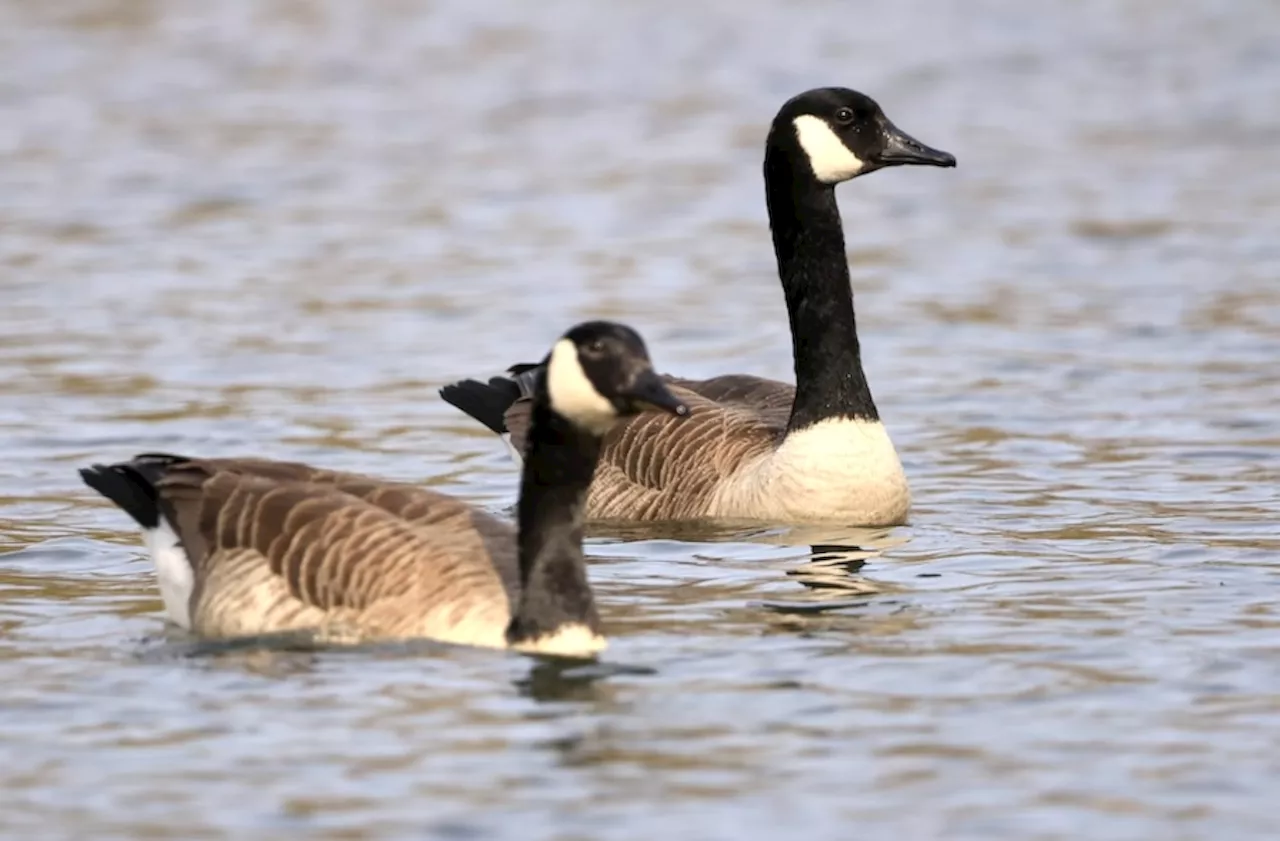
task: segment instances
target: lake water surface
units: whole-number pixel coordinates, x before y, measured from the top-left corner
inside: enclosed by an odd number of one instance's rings
[[[1280,157],[1280,5],[1265,0],[807,1],[419,2],[7,1],[0,4],[0,834],[5,838],[468,839],[1274,839],[1280,830]],[[641,329],[660,368],[693,376],[738,371],[790,377],[789,335],[764,216],[760,161],[766,124],[786,97],[823,83],[868,91],[904,130],[959,157],[958,170],[889,170],[840,188],[869,379],[912,481],[917,504],[910,525],[886,532],[725,528],[663,537],[635,529],[594,538],[592,572],[612,645],[600,666],[565,669],[501,653],[429,646],[365,651],[207,651],[163,624],[152,572],[127,518],[79,485],[75,467],[147,450],[290,457],[433,485],[499,510],[513,501],[516,475],[499,442],[436,397],[439,384],[538,356],[574,320],[612,316]]]

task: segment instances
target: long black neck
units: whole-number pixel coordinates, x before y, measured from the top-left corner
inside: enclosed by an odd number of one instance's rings
[[[566,624],[578,623],[599,634],[600,622],[587,580],[582,545],[585,502],[600,453],[600,439],[573,426],[548,406],[544,392],[535,398],[518,505],[518,557],[521,587],[507,634],[509,644],[543,636]]]
[[[788,427],[788,434],[829,418],[842,417],[877,420],[879,416],[862,367],[843,232],[833,186],[817,182],[802,151],[775,145],[772,137],[766,153],[764,170],[768,211],[780,278],[784,290],[791,326],[796,383],[796,394]]]

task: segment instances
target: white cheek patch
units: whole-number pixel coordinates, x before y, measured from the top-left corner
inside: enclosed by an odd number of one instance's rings
[[[547,372],[547,386],[552,409],[572,423],[602,437],[614,425],[618,415],[613,405],[597,391],[588,378],[580,363],[575,345],[569,339],[560,339],[552,350]]]
[[[816,178],[823,183],[832,184],[848,180],[859,174],[865,167],[865,163],[854,154],[834,132],[826,121],[811,115],[803,115],[793,119],[798,141],[808,158]]]

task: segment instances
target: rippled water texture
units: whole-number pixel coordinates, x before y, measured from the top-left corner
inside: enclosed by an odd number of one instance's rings
[[[1276,616],[1280,371],[1280,6],[1264,0],[1015,0],[475,2],[6,1],[0,9],[0,826],[4,838],[881,839],[1274,839],[1280,821],[1280,620]],[[697,376],[737,370],[789,377],[789,339],[764,216],[760,166],[764,128],[783,99],[815,84],[848,84],[874,94],[901,128],[959,156],[958,170],[887,171],[840,188],[869,375],[918,499],[911,525],[881,534],[770,530],[596,537],[592,571],[613,645],[601,666],[565,670],[500,653],[429,647],[359,651],[206,650],[163,626],[152,574],[126,518],[79,486],[74,467],[147,449],[289,457],[432,484],[500,510],[513,500],[515,473],[499,443],[435,397],[440,383],[540,354],[563,327],[588,315],[624,318],[646,334],[660,368]]]

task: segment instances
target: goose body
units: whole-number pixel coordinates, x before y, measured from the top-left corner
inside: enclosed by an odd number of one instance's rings
[[[834,192],[835,184],[893,165],[955,166],[954,156],[926,147],[895,127],[871,98],[844,88],[824,88],[806,92],[785,103],[775,118],[767,138],[764,170],[770,225],[791,326],[796,385],[743,374],[700,380],[663,377],[670,390],[691,409],[689,418],[677,424],[655,414],[635,417],[618,424],[604,438],[600,465],[588,496],[588,515],[594,519],[650,520],[743,519],[793,523],[837,521],[848,525],[883,526],[904,522],[910,510],[910,490],[897,452],[881,421],[862,367],[842,226]],[[486,383],[468,379],[442,388],[443,398],[504,437],[517,457],[526,451],[531,390],[540,366],[523,364]]]
[[[85,482],[134,517],[154,562],[167,615],[173,623],[208,637],[231,637],[300,630],[334,641],[427,638],[453,643],[572,656],[590,656],[604,645],[581,550],[583,502],[598,460],[600,437],[614,421],[649,407],[686,411],[653,374],[641,338],[621,325],[594,321],[574,328],[559,342],[533,384],[533,410],[516,527],[452,497],[406,484],[299,464],[258,459],[201,459],[159,454],[142,454],[127,462],[81,470]]]

